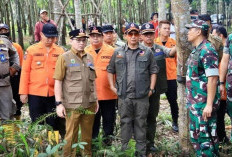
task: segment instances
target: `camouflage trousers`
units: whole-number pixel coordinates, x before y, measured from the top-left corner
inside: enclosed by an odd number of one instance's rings
[[[218,156],[218,151],[219,145],[216,132],[216,116],[212,116],[207,122],[204,121],[202,117],[202,113],[197,115],[193,114],[190,110],[189,112],[190,120],[189,128],[190,126],[190,140],[195,150],[197,157],[214,157]]]
[[[227,91],[227,112],[231,119],[232,117],[232,74],[229,74],[227,77],[227,85],[226,83]],[[232,130],[231,132],[231,140],[232,138]]]

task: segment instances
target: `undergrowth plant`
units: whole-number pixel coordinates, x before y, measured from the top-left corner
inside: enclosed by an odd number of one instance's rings
[[[48,131],[53,131],[51,126],[47,125],[45,120],[49,117],[56,116],[56,112],[52,113],[44,114],[44,115],[40,117],[33,123],[28,119],[21,121],[6,121],[5,120],[4,125],[0,125],[0,157],[2,156],[7,157],[32,157],[36,156],[41,157],[50,157],[60,155],[62,155],[62,150],[61,148],[66,144],[66,140],[59,143],[56,143],[56,141],[48,141]],[[85,143],[78,143],[73,146],[74,147],[79,147],[83,150]],[[7,130],[3,127],[6,126],[4,127],[13,126],[12,129],[5,131]],[[40,124],[45,123],[42,125]]]

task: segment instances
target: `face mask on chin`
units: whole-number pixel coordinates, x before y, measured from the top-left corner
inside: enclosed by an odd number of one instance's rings
[[[10,37],[10,32],[6,32],[8,33],[0,33],[0,35],[4,35],[8,37]]]

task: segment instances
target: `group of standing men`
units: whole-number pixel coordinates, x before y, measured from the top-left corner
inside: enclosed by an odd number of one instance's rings
[[[31,120],[35,121],[38,117],[46,113],[52,112],[55,107],[58,116],[66,119],[65,126],[66,130],[65,137],[67,143],[64,147],[64,156],[76,156],[76,150],[72,148],[72,144],[76,143],[78,139],[78,130],[80,125],[82,140],[87,143],[82,153],[87,156],[92,156],[91,141],[98,136],[102,117],[105,145],[111,145],[115,121],[115,109],[118,102],[118,107],[120,118],[122,150],[126,150],[130,139],[134,136],[136,143],[136,156],[144,156],[155,151],[154,140],[156,129],[156,119],[159,109],[160,94],[165,93],[171,106],[171,110],[173,121],[173,130],[178,132],[178,110],[176,88],[176,55],[175,40],[170,37],[170,21],[160,21],[158,25],[159,37],[156,37],[157,26],[151,23],[145,23],[140,27],[134,23],[130,23],[126,26],[124,36],[127,43],[120,47],[113,41],[115,33],[111,24],[102,27],[94,26],[89,28],[89,35],[82,29],[76,29],[69,32],[71,49],[66,52],[60,47],[55,44],[58,34],[56,26],[50,22],[44,23],[38,25],[38,29],[41,29],[39,43],[30,46],[25,53],[23,60],[19,92],[22,103],[28,102]],[[213,45],[213,41],[207,41],[210,29],[209,24],[202,20],[197,20],[185,27],[189,29],[188,38],[195,48],[190,55],[187,64],[188,68],[186,80],[187,96],[187,107],[189,108],[191,140],[198,156],[209,156],[218,154],[218,145],[216,133],[216,109],[219,105],[219,85],[218,56],[217,45]],[[1,68],[0,79],[0,113],[1,119],[6,120],[11,118],[11,103],[12,99],[9,78],[20,71],[19,59],[16,51],[7,37],[1,33],[0,40],[0,62],[6,68]],[[222,58],[220,80],[220,85],[223,85],[228,65],[227,89],[228,99],[228,108],[231,109],[231,66],[230,60],[232,53],[231,34],[227,40]],[[52,126],[54,130],[59,130],[60,121],[53,117],[46,119],[47,123]],[[88,37],[90,42],[90,46],[86,46]],[[42,10],[41,14],[48,13]],[[83,112],[82,108],[89,113]],[[140,43],[140,36],[143,42]],[[223,91],[224,87],[220,86]]]

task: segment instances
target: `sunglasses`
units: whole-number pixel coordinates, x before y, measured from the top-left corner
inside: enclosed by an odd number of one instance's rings
[[[139,37],[140,34],[138,33],[129,33],[131,32],[127,33],[127,36],[132,37],[132,36]]]

